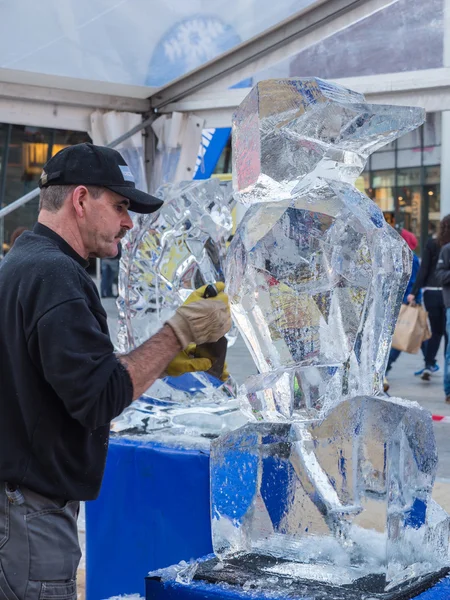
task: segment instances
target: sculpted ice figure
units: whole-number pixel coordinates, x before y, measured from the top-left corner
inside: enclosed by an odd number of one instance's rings
[[[244,388],[254,421],[212,443],[211,460],[212,526],[215,555],[228,560],[224,573],[249,570],[261,580],[271,576],[327,582],[335,586],[352,585],[367,576],[364,597],[387,598],[386,592],[413,585],[417,579],[448,565],[449,517],[430,497],[438,463],[430,414],[410,401],[379,396],[394,324],[410,272],[410,253],[400,236],[386,223],[379,208],[353,185],[370,153],[423,123],[424,111],[418,108],[370,105],[358,94],[316,78],[260,82],[241,104],[233,120],[234,192],[249,208],[234,237],[227,254],[226,278],[234,316],[260,372]]]
[[[164,204],[160,210],[152,214],[138,217],[136,225],[122,242],[122,258],[120,266],[118,307],[119,311],[118,347],[120,352],[127,352],[144,342],[160,328],[163,323],[188,296],[195,289],[206,283],[223,280],[223,262],[226,249],[226,242],[232,231],[231,210],[234,202],[231,187],[215,179],[167,184],[160,187],[156,195],[164,199]],[[209,378],[199,374],[189,376],[183,392],[159,379],[152,387],[149,393],[156,398],[184,403],[214,396],[215,401],[228,399],[234,392],[231,380],[216,390]]]
[[[165,200],[162,208],[155,213],[138,218],[138,222],[124,240],[119,279],[119,326],[118,343],[120,351],[127,352],[147,340],[189,295],[194,290],[207,282],[223,280],[223,261],[226,248],[225,244],[232,231],[231,209],[233,200],[230,188],[214,179],[162,185],[155,195]]]
[[[380,390],[387,359],[387,351],[401,299],[410,274],[410,252],[395,231],[385,222],[381,210],[353,185],[363,168],[370,153],[421,124],[424,118],[423,109],[366,104],[362,95],[318,79],[265,80],[253,88],[236,113],[233,122],[233,174],[236,197],[249,207],[227,253],[226,276],[234,316],[261,374],[246,383],[252,409],[268,418],[289,418],[296,412],[313,415],[345,397],[361,394],[373,394]]]

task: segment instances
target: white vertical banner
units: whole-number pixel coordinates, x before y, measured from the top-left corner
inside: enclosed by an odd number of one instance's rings
[[[162,115],[152,123],[152,128],[158,140],[150,185],[150,191],[155,192],[158,187],[165,183],[171,183],[186,180],[191,180],[194,176],[204,124],[204,120],[193,114],[187,114],[174,112],[169,115]]]
[[[91,114],[91,128],[89,132],[94,144],[99,145],[105,145],[129,131],[134,127],[142,122],[142,115],[134,113],[111,111],[104,113],[98,110]],[[145,173],[145,154],[142,131],[140,131],[129,138],[120,143],[116,148],[122,155],[129,167],[135,179],[136,187],[141,190],[147,191],[147,183]]]

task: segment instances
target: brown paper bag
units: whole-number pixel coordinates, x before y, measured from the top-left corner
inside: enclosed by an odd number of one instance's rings
[[[417,353],[421,346],[422,342],[427,340],[431,337],[431,333],[428,320],[428,315],[424,308],[420,305],[408,305],[402,304],[392,341],[392,348],[409,353]]]

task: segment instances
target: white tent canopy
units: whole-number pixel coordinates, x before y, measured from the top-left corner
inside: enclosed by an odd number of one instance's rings
[[[232,113],[255,81],[270,77],[317,75],[340,82],[366,94],[369,101],[421,105],[429,111],[450,110],[450,0],[277,0],[193,0],[188,3],[183,0],[117,0],[112,4],[105,0],[44,0],[37,4],[32,0],[20,0],[16,3],[3,2],[0,34],[0,122],[89,131],[92,111],[120,111],[140,113],[146,125],[160,113],[195,113],[207,127],[230,126]],[[443,145],[443,162],[448,151]]]
[[[120,0],[112,5],[104,0],[44,0],[38,5],[32,0],[20,0],[16,3],[3,3],[0,30],[0,121],[34,124],[41,118],[41,125],[84,129],[91,111],[97,109],[148,113],[152,111],[206,111],[208,126],[229,123],[231,109],[245,96],[245,87],[229,90],[234,85],[250,86],[254,81],[269,77],[316,75],[345,82],[378,100],[420,103],[430,110],[436,110],[436,97],[440,100],[440,110],[449,108],[447,60],[444,55],[449,53],[444,34],[446,0],[304,0],[295,2],[291,0],[226,0],[196,1],[170,0],[162,4],[153,0]],[[25,102],[40,108],[35,116]],[[51,106],[55,115],[46,114],[45,105]],[[209,118],[214,112],[216,124]],[[80,11],[80,2],[87,6]]]

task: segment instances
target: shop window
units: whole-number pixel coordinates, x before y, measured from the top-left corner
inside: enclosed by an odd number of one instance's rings
[[[395,187],[395,170],[385,170],[387,171],[375,172],[372,173],[372,188],[389,187]]]
[[[397,186],[405,186],[420,185],[421,179],[421,173],[420,168],[414,168],[410,169],[399,169],[397,175]]]
[[[422,144],[421,139],[421,127],[409,132],[397,139],[397,149],[414,148],[420,148]]]
[[[421,217],[422,195],[420,186],[405,186],[397,188],[397,203],[398,207],[397,218],[397,224],[401,227],[411,231],[417,238],[419,241],[421,233]]]
[[[440,184],[441,172],[440,165],[430,166],[425,168],[424,173],[424,180],[425,184]]]
[[[66,146],[91,140],[86,133],[13,125],[11,129],[11,133],[6,170],[5,186],[3,192],[3,206],[10,203],[36,188],[44,165],[51,156]],[[2,229],[7,250],[7,245],[14,230],[19,227],[32,228],[37,220],[39,201],[38,196],[7,216],[0,225],[0,238]]]
[[[440,165],[435,165],[424,168],[424,197],[428,204],[428,218],[429,222],[435,222],[437,225],[440,220],[440,212],[441,208],[440,195],[440,174],[441,170]]]
[[[373,190],[372,198],[380,208],[384,212],[394,212],[394,206],[395,208],[394,199],[394,188],[390,187],[388,188],[378,188]]]
[[[395,170],[385,170],[387,171],[372,172],[372,185],[369,189],[369,197],[371,197],[381,209],[385,213],[389,212],[393,214],[395,207],[394,195],[395,179]]]

